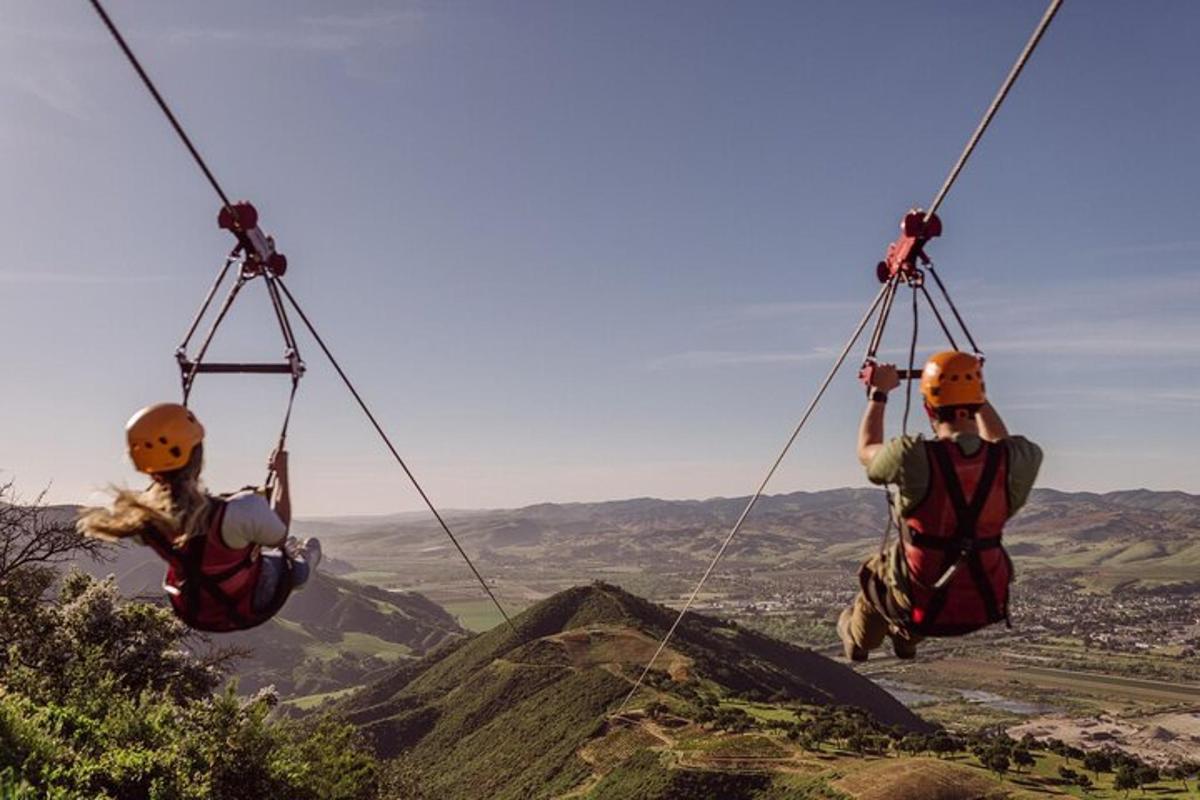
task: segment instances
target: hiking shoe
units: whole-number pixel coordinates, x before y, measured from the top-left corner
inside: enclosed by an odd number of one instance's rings
[[[845,657],[852,662],[865,662],[868,658],[868,651],[857,646],[850,635],[849,629],[852,612],[852,608],[845,608],[839,617],[837,625],[837,632],[842,641]]]
[[[917,654],[917,645],[906,637],[896,635],[892,635],[892,647],[896,658],[903,660],[911,660],[915,658]]]
[[[310,569],[310,574],[316,570],[322,558],[322,548],[319,539],[313,537],[305,540],[302,546],[302,552],[304,559]]]
[[[281,547],[281,549],[288,559],[295,561],[300,558],[302,554],[301,549],[301,545],[298,539],[293,536],[288,536]]]

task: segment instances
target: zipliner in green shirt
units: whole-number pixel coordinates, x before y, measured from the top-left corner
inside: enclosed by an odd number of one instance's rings
[[[867,468],[867,477],[873,484],[894,486],[892,508],[899,524],[910,515],[928,494],[931,472],[924,436],[899,436],[890,440],[878,451]],[[1007,488],[1009,517],[1015,514],[1027,501],[1041,465],[1043,454],[1039,446],[1022,436],[1010,436],[1003,440],[1008,456]],[[887,551],[869,559],[868,566],[885,580],[900,607],[909,608],[909,588],[901,543],[894,540]],[[951,437],[965,455],[973,455],[982,448],[983,440],[977,434],[961,433]]]

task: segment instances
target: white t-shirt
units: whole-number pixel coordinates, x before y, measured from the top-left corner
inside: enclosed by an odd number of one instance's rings
[[[227,498],[221,533],[224,544],[231,549],[239,549],[255,544],[271,547],[282,545],[286,536],[287,528],[262,495],[252,491],[244,491]]]

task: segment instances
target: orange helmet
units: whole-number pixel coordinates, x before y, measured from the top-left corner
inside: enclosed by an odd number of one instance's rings
[[[980,405],[986,402],[985,386],[982,371],[982,362],[978,357],[959,351],[944,351],[934,355],[927,361],[922,373],[920,387],[926,403],[933,408],[961,405]]]
[[[204,429],[197,419],[185,406],[175,403],[159,403],[144,408],[136,413],[127,423],[126,432],[129,455],[136,469],[150,475],[174,471],[186,466],[195,448],[203,441]]]

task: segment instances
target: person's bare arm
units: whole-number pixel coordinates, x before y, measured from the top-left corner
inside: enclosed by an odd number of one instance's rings
[[[864,467],[870,464],[883,445],[884,437],[884,422],[886,407],[884,402],[869,400],[859,428],[857,452],[859,461]],[[899,377],[895,366],[890,364],[879,364],[875,368],[869,390],[872,395],[877,391],[886,393],[899,386]]]
[[[291,514],[288,468],[288,454],[286,450],[279,450],[272,454],[271,464],[276,475],[271,501],[272,509],[284,524],[285,530],[290,528]]]
[[[1009,434],[1007,428],[997,412],[990,403],[985,403],[977,413],[976,418],[981,438],[990,442],[998,442],[1008,438]]]

